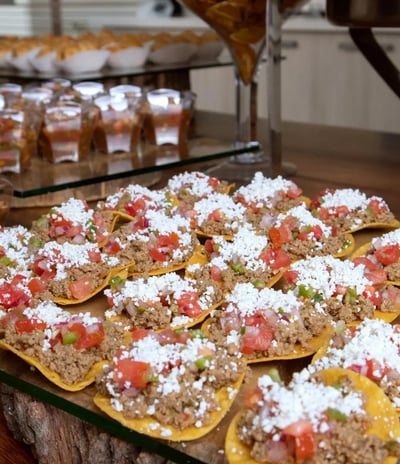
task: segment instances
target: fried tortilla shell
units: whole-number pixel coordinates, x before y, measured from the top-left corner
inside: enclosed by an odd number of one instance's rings
[[[122,412],[117,411],[111,407],[110,399],[100,393],[96,393],[94,400],[95,405],[106,414],[124,426],[139,433],[160,439],[166,439],[175,442],[195,440],[203,436],[215,428],[223,418],[229,410],[244,379],[245,374],[241,374],[237,381],[231,386],[221,388],[216,394],[216,398],[219,406],[219,410],[214,411],[210,414],[211,418],[210,424],[206,426],[200,427],[191,426],[185,429],[181,430],[169,425],[163,425],[151,417],[147,417],[142,419],[130,419],[125,417]],[[231,393],[235,390],[235,394]]]
[[[390,400],[378,386],[367,378],[346,369],[336,368],[332,368],[321,371],[326,385],[333,385],[347,378],[352,382],[356,390],[360,391],[365,394],[366,400],[366,405],[365,410],[371,417],[372,423],[367,432],[368,435],[375,435],[385,441],[399,440],[400,434],[400,425],[396,411]],[[258,463],[250,454],[249,449],[238,437],[236,431],[239,420],[243,411],[236,414],[228,428],[225,441],[225,454],[229,464],[256,464]],[[384,464],[396,464],[397,458],[390,456],[385,459]]]
[[[27,355],[23,352],[15,348],[2,340],[0,340],[0,348],[7,350],[12,352],[24,361],[35,368],[45,377],[51,382],[66,391],[74,392],[82,390],[94,382],[97,374],[101,372],[103,366],[106,362],[104,361],[98,362],[91,367],[84,378],[79,382],[72,384],[68,384],[61,379],[60,375],[42,364],[35,358]]]

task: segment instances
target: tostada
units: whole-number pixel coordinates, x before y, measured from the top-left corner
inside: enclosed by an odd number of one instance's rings
[[[170,329],[159,332],[137,330],[132,333],[135,340],[131,345],[117,353],[110,364],[105,366],[103,372],[98,378],[96,384],[98,390],[93,401],[102,411],[128,428],[146,435],[171,441],[183,441],[194,440],[201,437],[215,428],[228,411],[234,400],[243,381],[246,370],[245,364],[236,356],[236,352],[229,352],[211,342],[198,330],[184,330],[174,331]]]
[[[225,442],[225,452],[229,464],[255,464],[259,463],[300,464],[346,464],[350,463],[375,464],[395,464],[400,454],[400,427],[397,414],[389,399],[378,386],[367,378],[346,369],[332,368],[310,373],[307,369],[295,374],[291,382],[287,385],[267,374],[258,378],[256,388],[247,395],[245,407],[235,416],[228,429]]]

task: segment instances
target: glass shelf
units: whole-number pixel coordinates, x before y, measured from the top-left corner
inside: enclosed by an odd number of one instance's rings
[[[58,71],[53,73],[41,73],[34,71],[19,71],[13,68],[6,68],[0,69],[0,78],[21,81],[43,81],[55,78],[65,78],[74,82],[84,80],[102,80],[130,77],[159,74],[164,73],[189,71],[192,69],[197,69],[208,68],[233,65],[230,58],[222,56],[216,59],[210,60],[192,60],[187,62],[166,64],[159,65],[153,64],[146,64],[140,67],[113,68],[105,67],[98,71],[75,74],[72,74]]]
[[[157,151],[149,164],[138,164],[137,156],[130,153],[116,154],[92,153],[87,160],[76,163],[65,163],[53,164],[44,159],[36,157],[31,161],[31,167],[26,171],[20,174],[4,173],[11,181],[14,187],[14,196],[20,198],[26,198],[49,193],[62,191],[68,189],[97,184],[177,167],[224,158],[246,152],[259,150],[260,146],[256,141],[245,145],[240,148],[235,147],[234,142],[217,140],[212,138],[195,135],[189,139],[188,155],[182,159],[177,152],[172,151],[172,156],[165,158],[159,155],[164,153]],[[146,150],[141,157],[146,161]]]

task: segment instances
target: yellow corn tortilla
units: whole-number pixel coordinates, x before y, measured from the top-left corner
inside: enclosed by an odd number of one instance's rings
[[[246,360],[247,364],[254,364],[264,362],[271,362],[281,360],[288,360],[304,358],[312,355],[319,350],[319,348],[329,341],[333,333],[333,330],[331,326],[326,326],[320,335],[311,338],[308,342],[308,347],[305,347],[300,344],[296,344],[295,348],[293,352],[286,355],[246,359],[246,354],[242,356]],[[207,337],[211,336],[208,328],[211,323],[211,319],[208,319],[202,324],[201,329]]]
[[[89,300],[98,294],[108,286],[111,279],[119,275],[122,279],[126,279],[128,275],[128,271],[127,266],[123,268],[117,268],[110,271],[108,275],[104,280],[102,284],[99,286],[91,293],[84,298],[80,299],[71,299],[60,297],[54,297],[53,301],[57,304],[62,305],[70,305],[79,304]]]
[[[221,388],[216,394],[216,400],[220,409],[210,413],[211,421],[209,425],[201,427],[191,426],[185,429],[181,430],[169,425],[162,425],[150,416],[142,419],[131,419],[124,417],[123,413],[115,410],[111,407],[110,398],[97,392],[94,398],[94,402],[98,408],[124,426],[137,432],[156,438],[175,442],[195,440],[203,436],[216,427],[223,418],[230,408],[235,399],[241,385],[244,379],[244,372],[232,386]]]
[[[357,227],[353,228],[346,232],[350,233],[353,233],[361,230],[368,229],[395,229],[400,227],[400,221],[396,219],[391,223],[379,223],[381,222],[364,224]]]
[[[351,254],[353,251],[355,247],[355,240],[352,234],[348,233],[346,233],[345,236],[345,240],[349,242],[350,242],[349,246],[343,249],[341,252],[335,253],[332,254],[333,257],[338,258],[345,257]]]
[[[373,422],[371,426],[368,430],[368,435],[375,435],[386,441],[399,439],[400,435],[400,424],[397,413],[390,400],[376,384],[367,378],[346,369],[338,368],[332,368],[321,371],[325,380],[325,384],[331,385],[341,381],[343,377],[351,379],[356,390],[361,391],[365,394],[367,400],[365,409],[371,417]],[[225,441],[225,454],[229,464],[259,464],[250,454],[249,449],[241,442],[236,433],[237,425],[243,411],[235,415],[228,428]],[[388,457],[383,464],[396,464],[398,458],[392,457]]]
[[[62,381],[60,375],[42,364],[35,358],[27,355],[23,352],[15,348],[2,340],[0,340],[0,348],[13,352],[13,353],[30,365],[34,367],[40,372],[49,380],[54,384],[66,391],[74,392],[82,390],[94,382],[97,374],[101,372],[103,367],[107,363],[104,361],[98,362],[92,366],[84,378],[80,382],[73,384],[69,384]]]

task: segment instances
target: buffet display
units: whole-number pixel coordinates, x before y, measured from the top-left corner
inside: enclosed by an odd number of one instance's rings
[[[96,72],[106,68],[119,69],[140,67],[148,63],[164,65],[178,63],[187,63],[191,60],[211,60],[216,59],[223,49],[223,44],[217,34],[211,31],[195,32],[188,30],[176,33],[168,32],[151,33],[147,32],[132,32],[118,33],[108,30],[103,30],[97,33],[87,31],[76,37],[47,35],[27,38],[10,36],[0,38],[0,69],[12,69],[24,72],[77,74],[91,72]]]
[[[362,462],[385,463],[399,456],[398,393],[398,330],[395,321],[400,312],[400,224],[382,198],[349,188],[327,189],[311,199],[292,181],[279,176],[271,179],[258,171],[250,182],[239,187],[197,170],[173,175],[164,188],[153,189],[130,183],[91,207],[83,200],[72,198],[51,208],[27,228],[20,226],[3,227],[0,231],[2,281],[0,287],[2,364],[9,371],[10,351],[35,369],[35,384],[68,402],[80,404],[82,395],[88,403],[85,407],[101,418],[108,417],[135,433],[164,443],[165,456],[204,462],[198,446],[210,440],[209,432],[224,437],[224,462],[302,462],[306,459],[336,461],[339,454],[351,461],[356,453],[362,453]],[[304,360],[304,367],[287,380],[284,362]],[[364,231],[369,231],[369,241],[359,246]],[[168,449],[182,453],[169,456]]]

